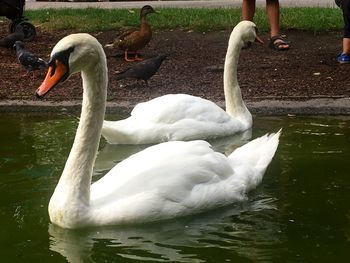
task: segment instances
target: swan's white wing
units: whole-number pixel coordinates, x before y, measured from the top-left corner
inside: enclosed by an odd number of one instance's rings
[[[130,157],[117,165],[106,175],[91,186],[91,207],[93,212],[90,216],[99,224],[127,223],[149,221],[171,218],[179,215],[183,216],[188,214],[197,213],[211,208],[225,205],[235,200],[240,200],[245,197],[242,186],[234,186],[229,182],[233,174],[233,170],[225,156],[212,150],[207,142],[201,141],[182,142],[174,141],[153,146]]]
[[[220,153],[214,152],[208,143],[203,141],[182,142],[174,141],[153,146],[131,156],[117,165],[101,179],[93,184],[91,188],[91,198],[96,200],[100,198],[110,198],[114,200],[127,197],[142,192],[153,191],[155,188],[158,191],[164,191],[169,188],[168,195],[175,199],[183,199],[192,191],[194,186],[201,184],[207,184],[223,180],[232,174],[232,169],[227,161],[226,157]]]
[[[135,107],[131,113],[131,116],[138,119],[161,123],[171,124],[186,119],[191,119],[199,121],[208,121],[220,123],[229,121],[230,117],[226,112],[214,103],[208,100],[198,97],[185,94],[168,94],[137,105]]]
[[[130,223],[152,221],[164,219],[196,213],[244,199],[247,191],[255,187],[261,180],[265,170],[277,149],[279,133],[272,136],[263,136],[239,148],[228,157],[213,151],[207,142],[201,141],[181,142],[177,141],[158,144],[131,156],[117,165],[106,175],[91,186],[91,214],[92,224],[99,224]]]
[[[129,118],[119,121],[104,121],[102,133],[109,143],[130,144],[144,144],[161,142],[173,140],[188,140],[214,138],[221,136],[226,136],[236,132],[245,130],[250,127],[245,127],[243,123],[230,117],[227,113],[213,102],[198,97],[182,94],[170,94],[136,105]]]

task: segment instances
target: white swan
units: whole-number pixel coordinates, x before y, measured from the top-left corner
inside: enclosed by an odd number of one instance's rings
[[[135,106],[129,118],[118,121],[104,121],[102,131],[102,135],[110,144],[147,144],[175,140],[184,140],[207,139],[226,136],[249,129],[252,125],[252,117],[242,98],[241,91],[237,79],[237,67],[240,50],[246,42],[261,41],[256,35],[256,28],[255,24],[249,21],[242,21],[232,31],[229,41],[225,60],[224,75],[224,88],[226,108],[226,112],[221,108],[211,101],[190,95],[180,94],[171,94],[155,98],[147,102],[141,103]]]
[[[53,49],[46,78],[36,92],[38,97],[42,97],[56,85],[75,72],[81,71],[83,82],[83,98],[81,115],[74,142],[62,174],[49,203],[49,215],[52,223],[65,228],[70,228],[156,221],[196,213],[244,199],[247,191],[255,187],[262,179],[263,173],[273,157],[278,145],[279,133],[256,139],[237,149],[228,157],[213,151],[208,143],[204,141],[181,142],[181,141],[166,142],[148,148],[129,157],[114,167],[103,177],[91,185],[92,172],[99,143],[106,102],[107,78],[106,58],[102,47],[95,38],[87,34],[74,34],[61,39]]]

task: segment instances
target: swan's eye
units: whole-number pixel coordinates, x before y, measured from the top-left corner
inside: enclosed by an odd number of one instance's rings
[[[74,47],[71,47],[67,49],[62,51],[57,52],[54,54],[52,56],[49,62],[49,67],[53,68],[52,69],[51,76],[55,74],[56,70],[56,68],[63,64],[64,65],[68,68],[69,68],[69,60],[70,54],[74,51]]]
[[[56,60],[53,64],[52,62],[52,65],[49,65],[51,68],[50,76],[52,77],[55,73],[57,65],[56,67]]]

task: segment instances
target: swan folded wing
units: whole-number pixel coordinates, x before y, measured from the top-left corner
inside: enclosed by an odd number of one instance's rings
[[[231,135],[232,133],[246,129],[244,122],[230,117],[226,112],[214,103],[210,101],[196,97],[184,94],[170,94],[136,105],[129,118],[118,121],[104,121],[102,130],[102,134],[109,143],[136,144],[151,144],[165,141],[205,139]]]
[[[203,141],[181,142],[174,141],[165,143],[150,147],[143,151],[133,155],[117,165],[107,174],[102,178],[91,186],[91,205],[98,206],[109,203],[113,200],[117,203],[127,199],[132,200],[141,194],[146,195],[150,198],[167,200],[167,203],[177,203],[181,206],[188,207],[194,206],[204,200],[209,200],[204,195],[211,194],[216,194],[213,185],[218,185],[227,179],[232,175],[233,171],[225,156],[220,153],[212,151],[209,144]],[[202,197],[197,197],[199,193]]]
[[[165,134],[167,134],[168,140],[187,140],[185,141],[194,140],[200,138],[207,138],[207,139],[230,135],[238,126],[232,122],[228,122],[224,123],[220,122],[218,123],[210,121],[201,121],[193,119],[186,118],[182,119],[171,125],[165,126]]]
[[[175,123],[180,120],[185,119],[192,119],[203,122],[208,121],[222,123],[230,121],[229,115],[222,109],[214,103],[208,100],[193,96],[184,94],[171,94],[159,97],[158,97],[147,102],[137,104],[131,113],[131,116],[140,119],[160,123]]]
[[[187,118],[181,119],[174,123],[156,123],[143,119],[137,121],[132,117],[115,122],[113,121],[104,121],[102,133],[105,138],[111,143],[135,143],[150,144],[158,142],[182,140],[188,141],[191,140],[195,140],[199,138],[213,138],[225,135],[230,135],[237,126],[232,123],[215,123],[195,120]]]
[[[242,194],[241,187],[233,186],[229,183],[229,179],[218,180],[210,171],[203,171],[202,177],[207,179],[201,181],[191,188],[185,189],[178,189],[184,186],[180,181],[173,185],[168,184],[156,187],[151,189],[145,185],[146,190],[139,193],[137,192],[127,195],[112,202],[103,203],[109,199],[102,198],[100,201],[90,203],[94,212],[91,216],[92,220],[91,225],[99,224],[107,225],[140,223],[151,222],[199,213],[211,209],[224,206],[236,201],[240,201],[246,197]],[[189,176],[184,174],[183,177]],[[211,180],[207,180],[210,176]]]

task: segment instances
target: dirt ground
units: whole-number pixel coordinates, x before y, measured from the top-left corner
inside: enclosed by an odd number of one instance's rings
[[[291,45],[291,50],[284,52],[278,52],[268,48],[268,35],[261,35],[266,45],[254,44],[251,48],[242,50],[239,63],[238,76],[244,99],[250,101],[265,99],[291,99],[302,100],[318,97],[350,97],[350,65],[340,65],[334,58],[341,49],[342,32],[317,33],[302,31],[289,30],[284,32]],[[222,79],[224,59],[230,31],[210,32],[202,33],[177,30],[155,32],[150,43],[142,52],[145,58],[151,57],[161,53],[169,54],[169,58],[164,62],[157,74],[150,79],[149,86],[133,80],[116,81],[114,73],[132,65],[123,61],[122,52],[115,49],[105,48],[107,56],[109,71],[109,79],[108,100],[117,102],[124,101],[135,103],[170,93],[186,93],[207,98],[216,102],[224,100]],[[30,77],[22,77],[23,69],[16,60],[15,50],[0,48],[0,71],[1,77],[0,100],[36,100],[34,93],[44,78],[46,72],[37,72],[34,78]],[[48,61],[51,50],[57,41],[66,35],[73,32],[60,32],[43,33],[38,28],[37,37],[34,41],[26,43],[26,48]],[[82,92],[80,76],[75,75],[46,96],[45,100],[61,101],[81,99]],[[117,32],[106,32],[94,34],[103,45],[111,42]],[[0,23],[0,37],[7,35],[7,23]]]

